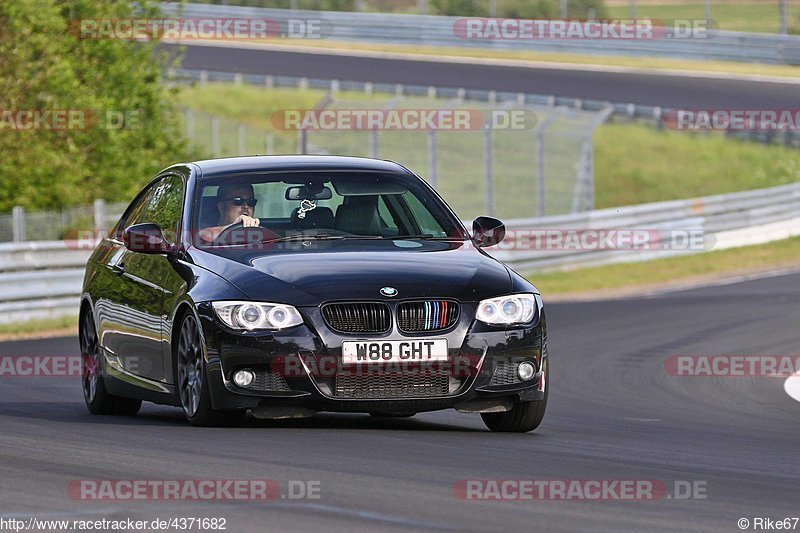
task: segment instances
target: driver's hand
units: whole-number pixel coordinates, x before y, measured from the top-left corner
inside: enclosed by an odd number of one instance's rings
[[[233,224],[242,223],[243,227],[255,227],[260,225],[260,219],[252,217],[243,214],[238,216],[234,221]]]

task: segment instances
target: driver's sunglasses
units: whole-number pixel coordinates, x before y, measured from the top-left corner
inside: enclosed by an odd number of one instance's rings
[[[254,208],[257,204],[258,200],[254,198],[234,197],[226,200],[226,202],[230,202],[235,206],[239,207],[246,204],[250,207]]]

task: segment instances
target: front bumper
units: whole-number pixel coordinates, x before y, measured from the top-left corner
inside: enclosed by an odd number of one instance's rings
[[[459,321],[451,328],[441,333],[403,334],[395,328],[384,334],[368,336],[340,334],[331,330],[325,322],[319,308],[299,308],[307,323],[282,332],[268,333],[244,333],[230,330],[217,319],[209,303],[200,303],[198,310],[206,341],[208,377],[213,408],[222,410],[262,408],[266,406],[303,408],[312,411],[395,413],[407,414],[452,408],[473,411],[521,401],[534,401],[543,399],[547,364],[545,315],[540,314],[532,325],[508,330],[488,327],[473,320],[475,304],[463,303]],[[372,365],[373,374],[355,378],[359,371],[341,364],[342,341],[443,338],[448,340],[449,361],[437,367],[391,368]],[[259,388],[242,388],[233,383],[232,375],[239,369],[251,369],[260,377]],[[346,387],[354,383],[369,384],[371,379],[390,394],[379,397],[363,397]],[[397,396],[393,378],[418,381],[426,392]],[[516,364],[523,361],[533,362],[536,370],[534,377],[525,383],[515,377]],[[443,387],[437,394],[428,387],[427,377],[435,374],[440,377],[443,370],[449,375],[438,383]]]

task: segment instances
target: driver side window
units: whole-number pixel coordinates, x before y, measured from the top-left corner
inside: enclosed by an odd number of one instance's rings
[[[172,244],[176,243],[178,228],[182,211],[184,195],[184,188],[183,181],[178,175],[170,175],[157,182],[152,190],[152,194],[145,208],[142,222],[158,224],[162,229],[165,240]]]
[[[122,240],[124,229],[130,226],[141,223],[156,223],[162,228],[165,240],[174,245],[177,239],[177,233],[182,211],[184,195],[184,185],[182,179],[176,175],[169,175],[156,182],[132,203],[125,215],[118,225],[115,238]]]
[[[145,209],[149,202],[153,191],[153,187],[150,187],[131,203],[123,216],[118,223],[114,234],[114,238],[122,242],[124,230],[130,226],[142,222]]]

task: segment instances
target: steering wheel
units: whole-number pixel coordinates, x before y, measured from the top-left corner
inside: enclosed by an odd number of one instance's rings
[[[271,230],[263,226],[243,227],[242,222],[238,222],[223,229],[216,237],[213,242],[216,245],[259,244],[265,240],[278,238],[278,234]]]

